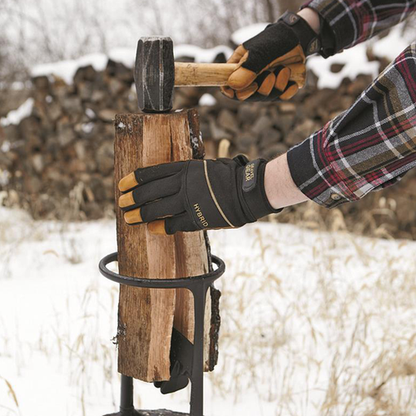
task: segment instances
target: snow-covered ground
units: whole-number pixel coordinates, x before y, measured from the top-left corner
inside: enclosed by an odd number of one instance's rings
[[[223,292],[221,303],[222,321],[219,364],[214,372],[206,375],[205,416],[251,415],[279,416],[366,415],[416,415],[416,243],[359,238],[348,234],[316,232],[274,223],[256,223],[237,230],[223,230],[210,233],[213,252],[226,260],[227,271],[217,284]],[[33,222],[24,212],[0,208],[0,416],[57,416],[101,415],[118,410],[119,380],[116,369],[116,348],[111,341],[116,332],[116,313],[119,288],[99,275],[97,265],[100,258],[115,250],[115,221],[106,220],[84,223]],[[164,397],[150,384],[135,382],[135,408],[164,408],[188,412],[189,389]]]

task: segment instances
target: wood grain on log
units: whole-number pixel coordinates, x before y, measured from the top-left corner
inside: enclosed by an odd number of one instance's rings
[[[120,373],[148,382],[168,380],[170,376],[170,364],[169,359],[171,335],[173,325],[192,342],[194,327],[192,294],[186,289],[171,290],[134,288],[121,285],[119,307],[118,339],[119,351],[118,368]],[[117,209],[117,235],[119,258],[119,273],[134,277],[157,278],[176,278],[202,274],[208,272],[208,260],[207,249],[203,233],[177,233],[173,236],[157,236],[149,233],[146,225],[128,226],[125,222],[121,211]],[[115,121],[116,130],[115,151],[115,186],[116,204],[120,195],[117,186],[120,179],[137,168],[173,161],[190,159],[193,153],[190,143],[190,121],[196,115],[191,110],[166,114],[137,114],[117,115]],[[209,355],[210,314],[208,315],[205,330],[208,335],[207,345],[205,349]],[[192,129],[197,128],[193,122]]]

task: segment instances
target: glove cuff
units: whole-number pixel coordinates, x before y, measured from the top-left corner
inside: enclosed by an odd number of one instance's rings
[[[316,33],[304,19],[300,16],[292,12],[286,11],[278,20],[283,22],[293,30],[297,36],[305,54],[307,56],[317,53],[321,50],[321,42],[319,37]]]
[[[241,185],[241,194],[251,214],[256,220],[272,213],[278,213],[282,211],[282,209],[274,209],[269,202],[266,195],[264,183],[265,169],[267,162],[265,159],[257,159],[246,164],[243,169],[243,175]]]

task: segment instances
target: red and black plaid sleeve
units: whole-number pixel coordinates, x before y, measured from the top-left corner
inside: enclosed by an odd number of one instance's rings
[[[325,126],[288,152],[288,160],[290,172],[295,183],[308,198],[324,206],[331,208],[345,202],[359,200],[371,191],[388,186],[396,182],[410,169],[416,166],[416,43],[411,43],[373,82],[361,95],[351,107],[329,122]]]
[[[310,0],[303,5],[302,8],[307,7],[311,8],[318,12],[324,22],[323,33],[324,34],[322,55],[327,57],[347,48],[351,47],[372,37],[382,31],[393,26],[407,18],[410,14],[416,10],[416,0],[398,0],[394,1],[388,0]]]

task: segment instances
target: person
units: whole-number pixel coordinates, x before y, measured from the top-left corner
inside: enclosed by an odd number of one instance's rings
[[[416,43],[410,44],[366,89],[350,108],[330,121],[322,128],[284,154],[271,161],[259,159],[250,162],[243,154],[230,159],[178,161],[139,169],[120,180],[119,187],[123,194],[118,201],[128,224],[147,223],[151,233],[172,234],[178,231],[240,227],[271,213],[279,212],[285,207],[309,200],[331,209],[343,203],[360,200],[368,193],[395,184],[409,170],[416,165]],[[238,68],[230,77],[228,86],[221,91],[231,99],[243,101],[273,101],[290,99],[303,86],[306,56],[317,52],[325,58],[366,40],[402,21],[416,10],[416,0],[366,0],[312,0],[303,5],[297,14],[286,13],[275,23],[267,26],[265,30],[236,49],[229,62],[239,63]]]

